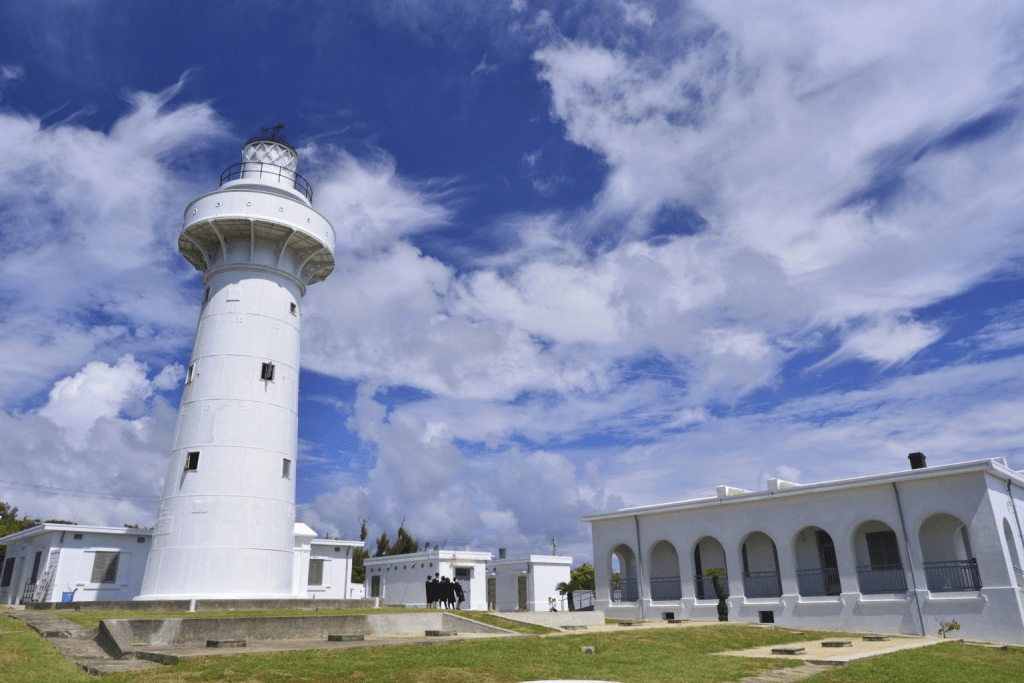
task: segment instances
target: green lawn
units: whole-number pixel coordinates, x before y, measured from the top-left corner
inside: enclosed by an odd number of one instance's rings
[[[0,681],[7,683],[62,683],[76,681],[93,680],[71,661],[66,659],[49,643],[21,622],[6,616],[0,616]]]
[[[831,634],[808,632],[802,637],[784,629],[765,629],[742,624],[719,624],[698,628],[670,628],[575,634],[546,638],[527,636],[511,639],[463,641],[442,644],[355,648],[350,650],[293,652],[264,655],[239,655],[182,660],[178,665],[139,672],[104,676],[111,683],[194,681],[346,681],[394,683],[513,683],[527,680],[565,678],[608,680],[624,683],[693,682],[721,683],[800,664],[794,660],[717,657],[710,653],[804,640],[817,640]],[[1024,679],[1024,650],[1017,648],[1005,652],[953,642],[859,661],[807,680],[813,683],[939,683],[969,681],[1017,683]],[[0,681],[57,683],[95,680],[78,670],[22,623],[0,616]],[[595,645],[597,654],[581,654],[582,645]],[[107,619],[110,613],[95,613]]]
[[[1004,652],[981,646],[950,642],[934,646],[899,652],[888,655],[855,661],[835,670],[808,680],[814,683],[849,683],[860,682],[883,683],[1019,683],[1024,680],[1024,648],[1011,648]]]

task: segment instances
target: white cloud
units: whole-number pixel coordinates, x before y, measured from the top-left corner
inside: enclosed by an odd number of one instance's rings
[[[0,67],[0,85],[8,81],[22,80],[25,75],[25,71],[24,67],[20,65],[2,64]]]
[[[442,201],[450,194],[440,182],[417,183],[400,177],[396,172],[396,161],[383,150],[377,150],[372,158],[360,159],[338,148],[310,145],[299,150],[304,168],[311,168],[318,179],[316,185],[316,208],[331,221],[337,233],[336,250],[341,253],[370,251],[385,248],[402,238],[426,230],[446,225],[451,220],[452,212]]]
[[[85,365],[77,374],[53,383],[48,403],[34,413],[10,413],[0,410],[0,432],[4,435],[0,458],[0,498],[18,506],[25,514],[46,519],[63,519],[86,524],[121,525],[125,523],[152,524],[178,411],[159,393],[171,373],[166,366],[149,381],[147,366],[127,355],[113,365],[95,361]]]
[[[47,404],[39,410],[40,414],[68,432],[70,443],[83,442],[90,429],[100,418],[118,418],[121,411],[137,404],[150,396],[152,390],[146,375],[146,366],[129,355],[125,355],[114,367],[98,361],[89,362],[78,374],[58,381],[51,390]]]
[[[863,326],[846,336],[842,346],[826,363],[846,358],[855,358],[878,362],[884,365],[888,365],[906,360],[941,337],[943,333],[939,327],[901,319],[897,316],[892,315]]]
[[[646,27],[652,26],[655,20],[655,16],[654,12],[651,8],[646,6],[641,2],[629,2],[626,0],[619,0],[619,5],[622,11],[624,20],[627,25],[638,25]]]
[[[6,247],[0,257],[0,293],[6,303],[0,312],[0,405],[13,405],[43,390],[55,379],[99,357],[109,362],[144,345],[147,355],[176,352],[190,344],[196,319],[187,268],[174,253],[173,240],[181,207],[200,192],[194,180],[169,169],[168,164],[224,135],[224,125],[206,104],[188,104],[171,110],[166,105],[183,87],[183,81],[159,94],[135,94],[130,112],[116,122],[108,135],[73,124],[43,129],[39,119],[0,113],[0,140],[5,150],[5,163],[0,166],[0,214]]]

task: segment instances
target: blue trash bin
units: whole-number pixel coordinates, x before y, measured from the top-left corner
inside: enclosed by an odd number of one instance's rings
[[[67,591],[62,593],[62,602],[73,602],[74,595],[75,595],[74,591]]]

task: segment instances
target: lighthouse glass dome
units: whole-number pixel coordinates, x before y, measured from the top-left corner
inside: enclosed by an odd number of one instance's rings
[[[298,161],[298,154],[291,146],[278,140],[252,140],[243,148],[243,161],[230,167],[223,172],[220,179],[221,186],[233,182],[254,182],[266,185],[280,187],[304,196],[308,202],[312,202],[313,191],[310,183],[296,172]]]

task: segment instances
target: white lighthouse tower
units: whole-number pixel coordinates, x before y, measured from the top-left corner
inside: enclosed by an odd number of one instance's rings
[[[312,206],[312,188],[296,171],[299,155],[278,134],[279,126],[248,142],[243,151],[243,162],[225,170],[218,190],[197,198],[187,206],[178,245],[181,255],[204,274],[205,291],[191,360],[187,370],[177,426],[140,599],[227,598],[273,599],[293,596],[294,517],[301,301],[308,285],[324,280],[334,268],[335,229]]]

